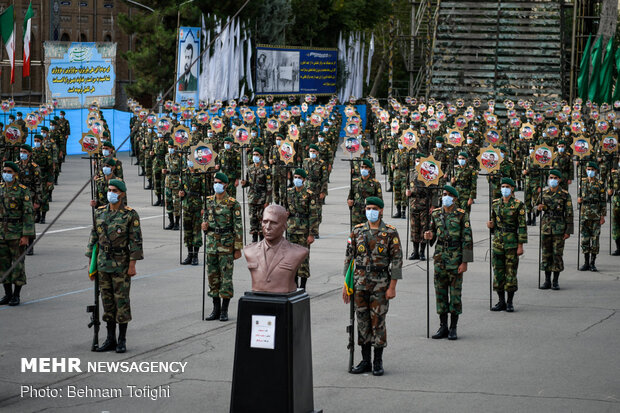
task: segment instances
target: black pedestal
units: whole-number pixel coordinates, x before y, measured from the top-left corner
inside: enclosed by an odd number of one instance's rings
[[[239,300],[230,411],[236,413],[246,412],[295,413],[304,413],[313,412],[313,388],[310,311],[310,299],[306,292],[300,289],[295,292],[282,294],[247,292]],[[275,326],[274,349],[251,348],[252,316],[275,316]]]

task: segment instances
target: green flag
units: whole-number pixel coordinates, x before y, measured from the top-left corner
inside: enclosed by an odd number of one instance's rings
[[[346,274],[345,279],[344,285],[345,285],[347,291],[347,295],[352,295],[354,291],[353,289],[354,285],[354,260],[352,259],[349,266]]]
[[[591,34],[590,34],[587,41],[580,64],[580,69],[579,76],[577,81],[578,87],[578,96],[582,98],[583,100],[587,100],[588,91],[589,85],[590,67],[591,45]]]
[[[601,104],[605,102],[610,103],[612,93],[613,79],[614,53],[614,44],[613,37],[609,41],[605,53],[601,69],[601,76],[599,80],[599,91],[597,94],[597,103]]]
[[[598,92],[601,74],[601,65],[602,43],[602,37],[599,37],[594,46],[592,53],[592,73],[589,84],[588,95],[588,99],[595,101],[597,96],[598,96]]]
[[[90,281],[94,280],[96,275],[98,271],[97,264],[97,257],[98,251],[97,253],[98,246],[99,245],[95,244],[92,251],[91,257],[91,261],[89,269],[89,278],[92,280]]]
[[[616,85],[613,93],[612,102],[614,102],[618,100],[620,100],[620,49],[617,49],[615,53],[616,65],[617,74],[616,79]]]

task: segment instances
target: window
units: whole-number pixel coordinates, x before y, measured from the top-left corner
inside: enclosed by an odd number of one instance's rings
[[[79,41],[82,42],[87,42],[87,38],[85,34],[81,32]]]
[[[68,34],[67,33],[63,33],[60,40],[66,42],[70,41],[70,38]]]
[[[104,38],[104,42],[112,42],[112,38],[110,34],[106,34]]]

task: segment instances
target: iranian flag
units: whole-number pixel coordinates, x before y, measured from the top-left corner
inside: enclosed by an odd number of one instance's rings
[[[15,39],[14,32],[15,34],[14,19],[13,7],[11,4],[5,11],[0,14],[0,31],[4,44],[6,50],[10,61],[11,67],[11,84],[13,84],[15,80],[14,76],[15,68]]]
[[[30,74],[30,60],[31,55],[30,51],[31,39],[31,23],[33,15],[34,15],[31,2],[26,12],[23,25],[23,67],[22,71],[23,73],[23,77],[28,77]]]

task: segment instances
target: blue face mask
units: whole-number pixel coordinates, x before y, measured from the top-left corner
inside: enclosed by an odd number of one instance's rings
[[[227,143],[225,145],[224,143],[224,147],[227,151],[228,150],[231,148],[231,144]]]
[[[41,147],[41,142],[35,141],[34,144],[34,148],[38,148]]]
[[[444,195],[446,196],[442,196],[442,205],[446,207],[449,207],[453,205],[454,199],[453,197],[449,195]]]
[[[558,151],[559,153],[563,153],[565,150],[565,148],[563,147],[558,147]]]
[[[116,204],[119,200],[119,194],[110,191],[108,192],[107,193],[107,197],[108,201],[112,204]]]
[[[596,175],[596,171],[592,170],[587,170],[586,173],[589,178],[594,178]]]
[[[503,159],[505,155],[504,154],[503,152],[500,152],[500,155],[502,159]]]
[[[169,148],[168,150],[169,154],[173,154],[175,153],[175,149],[173,148]]]
[[[473,139],[467,139],[467,144],[472,144],[473,143]]]
[[[261,159],[260,156],[253,156],[253,163],[260,163]]]
[[[503,197],[507,198],[508,197],[511,195],[511,188],[503,187],[500,190]]]
[[[20,153],[20,160],[24,161],[28,159],[28,154],[26,153]]]
[[[462,166],[464,166],[466,164],[466,160],[464,159],[459,159],[457,160],[459,165]]]
[[[558,186],[559,181],[556,179],[549,179],[548,183],[551,188],[554,188]]]
[[[377,210],[366,210],[366,216],[369,222],[373,223],[378,221],[379,217],[379,211]]]
[[[299,188],[300,187],[303,185],[303,180],[300,178],[294,178],[293,181],[294,185]]]
[[[111,174],[112,168],[108,166],[104,166],[102,169],[102,171],[106,176]]]
[[[193,168],[194,164],[193,161],[188,160],[187,162],[187,166],[190,168]]]
[[[310,151],[309,156],[311,159],[315,159],[317,156],[317,154],[312,152],[311,153]]]
[[[107,149],[103,149],[102,152],[103,156],[107,157],[108,156],[110,155],[110,151]]]
[[[369,170],[364,168],[363,167],[360,171],[361,175],[365,177],[369,175]]]
[[[220,183],[214,183],[213,187],[215,192],[215,193],[220,194],[224,192],[224,184]]]
[[[322,137],[318,137],[318,141],[321,143],[324,142],[324,138]]]
[[[405,147],[403,145],[399,143],[398,145],[398,149],[401,150]]]
[[[436,147],[438,148],[442,148],[442,143],[438,143],[440,142],[436,143]]]
[[[3,180],[8,183],[12,182],[13,180],[13,174],[11,173],[4,173],[3,171],[2,176]]]

